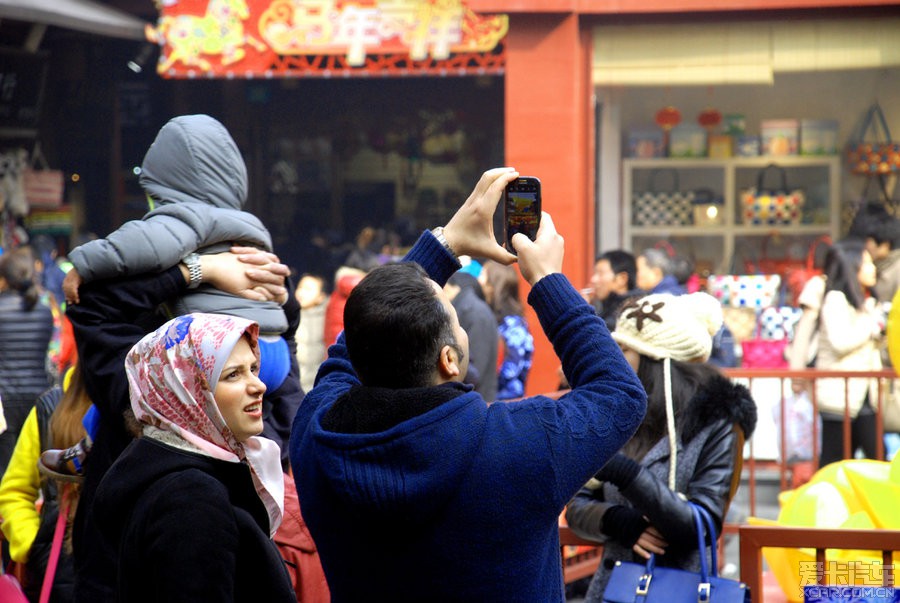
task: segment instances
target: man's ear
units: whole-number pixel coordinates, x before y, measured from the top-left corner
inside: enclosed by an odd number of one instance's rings
[[[444,345],[441,349],[439,356],[437,369],[442,382],[451,381],[460,376],[461,370],[459,364],[458,352],[451,345]]]

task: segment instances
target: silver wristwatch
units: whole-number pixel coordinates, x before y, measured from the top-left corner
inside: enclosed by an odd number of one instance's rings
[[[200,256],[195,252],[194,252],[187,255],[181,262],[187,267],[190,281],[188,285],[188,289],[195,289],[202,283],[202,270],[200,260]]]
[[[449,244],[443,232],[444,228],[440,226],[435,228],[431,231],[432,233],[438,241],[454,258],[459,258],[455,252]]]

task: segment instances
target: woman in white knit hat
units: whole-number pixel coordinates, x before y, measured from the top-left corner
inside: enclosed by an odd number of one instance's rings
[[[569,503],[566,514],[568,524],[578,535],[604,542],[603,561],[592,580],[585,600],[601,602],[615,560],[643,563],[653,552],[657,564],[695,571],[700,567],[691,502],[709,511],[719,532],[733,493],[733,480],[744,440],[752,435],[756,422],[756,406],[745,386],[732,383],[708,362],[713,336],[723,323],[720,302],[703,292],[679,296],[664,294],[649,295],[626,304],[620,312],[614,337],[648,393],[647,414],[634,436]]]

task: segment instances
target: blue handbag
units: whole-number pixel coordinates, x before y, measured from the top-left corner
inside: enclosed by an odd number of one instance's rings
[[[718,577],[717,572],[716,531],[712,518],[706,510],[698,505],[691,503],[694,520],[698,536],[698,549],[700,553],[700,573],[665,567],[656,567],[653,554],[644,566],[636,563],[616,561],[603,596],[603,602],[609,603],[750,603],[750,589],[743,583]],[[706,533],[710,538],[712,563],[709,567],[706,553]]]

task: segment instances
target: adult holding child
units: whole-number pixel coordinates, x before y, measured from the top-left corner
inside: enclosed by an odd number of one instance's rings
[[[353,290],[345,308],[345,331],[338,337],[295,419],[291,439],[291,460],[305,518],[316,541],[334,601],[564,601],[564,590],[559,556],[558,517],[570,497],[633,433],[645,411],[645,392],[598,316],[561,272],[565,243],[546,212],[534,242],[521,233],[513,237],[522,276],[532,286],[528,299],[560,358],[572,390],[558,399],[538,396],[492,405],[464,383],[468,362],[468,338],[442,288],[449,276],[461,268],[458,255],[487,258],[509,265],[517,258],[497,244],[492,227],[493,214],[507,184],[519,176],[513,168],[497,168],[484,173],[467,201],[444,227],[423,233],[403,262],[374,268]]]
[[[259,377],[258,324],[238,317],[198,313],[173,318],[133,346],[126,359],[132,411],[141,426],[142,436],[128,446],[100,483],[92,509],[102,547],[120,551],[101,578],[120,601],[268,601],[297,601],[281,556],[271,538],[280,524],[283,511],[283,482],[278,445],[258,435],[263,431],[262,400],[266,387]]]
[[[191,399],[198,400],[195,389],[204,383],[209,390],[193,409],[181,397],[181,416],[197,419],[201,412],[213,422],[210,398],[218,399],[214,392],[222,365],[233,350],[225,347],[225,332],[219,328],[215,346],[195,350],[215,357],[217,363],[212,372],[206,362],[180,348],[181,356],[153,358],[153,363],[169,377],[165,383],[172,391],[163,393],[159,381],[135,381],[133,368],[126,374],[124,363],[139,366],[135,353],[146,360],[150,350],[131,349],[147,335],[147,322],[155,317],[154,311],[161,302],[178,296],[188,290],[192,275],[183,263],[163,272],[85,285],[80,292],[80,302],[68,310],[75,329],[87,390],[100,412],[101,418],[86,467],[81,500],[76,514],[73,537],[76,572],[76,601],[140,600],[140,593],[123,597],[114,575],[120,568],[128,574],[130,566],[120,566],[119,537],[140,538],[131,532],[120,535],[110,533],[110,521],[121,520],[118,515],[93,510],[96,502],[111,494],[102,495],[99,485],[116,460],[143,430],[133,418],[152,414],[140,405],[136,411],[134,397],[143,394],[166,400],[175,408],[175,397],[191,394]],[[282,282],[289,271],[271,254],[248,248],[238,248],[243,255],[228,253],[202,255],[200,259],[202,282],[232,294],[259,300],[283,300],[288,294]],[[225,452],[211,452],[197,438],[204,439],[197,425],[183,425],[169,418],[179,438],[186,439],[181,433],[193,428],[189,443],[230,466],[224,470],[209,466],[204,455],[191,447],[192,452],[203,456],[195,470],[221,478],[226,485],[236,483],[239,502],[258,526],[263,526],[262,499],[254,494],[256,484],[238,446],[222,447],[221,442],[211,442]],[[185,565],[179,570],[187,578],[193,572],[208,572],[212,566],[220,567],[228,555],[217,546],[206,550],[202,561]],[[257,540],[251,524],[246,522],[218,533],[230,543],[236,528],[240,534],[238,540],[245,543],[250,533],[250,548],[267,559],[268,553]],[[183,340],[185,323],[168,323],[173,329],[167,332],[172,354]],[[186,600],[232,600],[228,597],[217,598],[223,588],[238,586],[230,577],[224,584],[210,587],[210,599],[190,598],[191,588],[186,589]],[[177,588],[154,600],[178,600]],[[158,477],[179,470],[174,463],[161,468]],[[133,479],[118,472],[122,489],[133,484]],[[163,440],[181,452],[185,452],[177,438]],[[254,335],[256,331],[231,321],[233,328]],[[173,429],[157,420],[155,434]],[[166,573],[167,579],[176,580],[158,588],[167,588],[177,583],[178,575]],[[269,485],[266,490],[277,501],[279,488]],[[189,518],[187,523],[170,522],[180,530],[193,524]],[[181,538],[201,542],[204,537],[196,533],[187,539],[182,532]],[[265,389],[248,378],[262,396]],[[241,321],[238,317],[220,316],[221,320]],[[181,379],[195,384],[194,388],[185,388]],[[139,449],[144,451],[151,442],[142,442]],[[150,478],[136,469],[135,477]],[[236,503],[234,498],[219,498],[219,504],[226,500]],[[283,484],[283,479],[278,469],[277,482]],[[255,528],[265,531],[267,537],[270,526]],[[256,351],[255,338],[251,337],[251,347]],[[230,344],[237,346],[239,338],[234,337]],[[149,591],[145,581],[136,581]],[[166,566],[159,571],[176,571]]]

